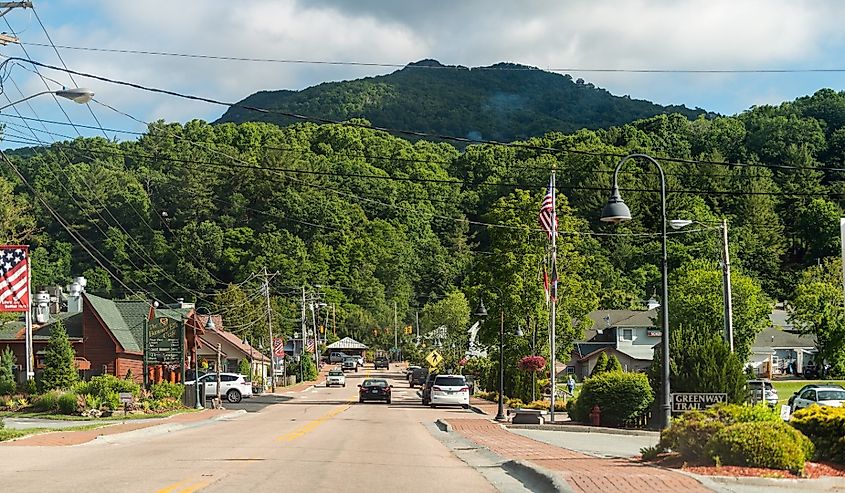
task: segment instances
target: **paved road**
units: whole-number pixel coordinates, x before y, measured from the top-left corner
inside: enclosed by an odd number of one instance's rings
[[[169,433],[138,431],[72,447],[0,447],[0,475],[3,479],[3,490],[32,492],[85,491],[155,492],[164,493],[267,491],[326,492],[388,491],[411,492],[487,492],[495,490],[481,474],[458,459],[434,437],[425,425],[440,417],[455,418],[474,414],[458,408],[431,410],[420,405],[414,389],[409,389],[397,370],[386,374],[394,378],[395,392],[392,404],[357,404],[357,386],[367,373],[349,374],[347,388],[315,388],[294,394],[289,401],[232,419]],[[384,371],[368,370],[371,375],[385,375]]]

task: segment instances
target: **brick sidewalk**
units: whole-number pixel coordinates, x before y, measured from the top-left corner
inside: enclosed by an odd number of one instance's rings
[[[507,459],[525,460],[560,474],[574,491],[587,492],[646,492],[650,493],[673,492],[703,492],[710,491],[694,479],[679,473],[656,467],[641,464],[625,459],[602,459],[554,446],[512,433],[495,423],[485,419],[450,419],[449,423],[454,431],[482,446]]]
[[[218,410],[206,409],[202,411],[179,414],[166,418],[145,419],[132,420],[95,429],[75,431],[61,431],[38,434],[12,441],[0,442],[0,446],[60,446],[77,445],[89,442],[100,436],[113,435],[165,424],[188,424],[207,420],[232,411],[222,409]],[[104,421],[105,424],[111,421]]]
[[[302,382],[289,386],[279,386],[277,385],[275,394],[283,394],[287,392],[299,392],[307,389],[313,386],[318,386],[325,382],[329,370],[335,367],[324,364],[322,370],[320,371],[316,380]],[[273,394],[272,392],[268,391],[263,394]]]

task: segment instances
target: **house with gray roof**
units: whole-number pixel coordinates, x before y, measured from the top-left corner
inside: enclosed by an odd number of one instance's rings
[[[565,372],[583,380],[590,375],[601,353],[617,356],[625,371],[643,371],[649,367],[653,359],[654,347],[661,342],[662,331],[654,325],[657,315],[656,309],[651,310],[598,310],[588,314],[593,324],[586,331],[583,340],[574,342],[570,361],[566,365]]]

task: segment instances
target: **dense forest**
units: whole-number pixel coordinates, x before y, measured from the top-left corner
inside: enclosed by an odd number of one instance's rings
[[[669,255],[672,274],[718,270],[720,236],[705,224],[726,217],[730,226],[730,246],[736,278],[749,282],[748,294],[772,300],[790,300],[810,267],[839,252],[838,224],[843,205],[842,161],[845,156],[845,92],[825,91],[777,106],[756,107],[736,116],[688,118],[682,114],[659,115],[606,129],[552,132],[508,145],[472,145],[460,150],[445,142],[411,141],[369,128],[363,119],[351,125],[299,123],[283,127],[267,123],[155,123],[138,140],[122,142],[85,138],[7,153],[38,197],[4,164],[0,181],[0,235],[3,241],[33,245],[33,285],[66,284],[73,275],[87,276],[90,291],[114,297],[140,296],[168,303],[181,296],[223,313],[233,331],[260,337],[266,329],[257,273],[266,267],[270,273],[276,329],[287,335],[299,328],[301,286],[320,286],[325,301],[334,305],[339,335],[351,335],[377,346],[392,346],[393,308],[396,303],[400,326],[411,322],[419,309],[424,333],[446,319],[463,319],[482,296],[491,314],[505,308],[507,328],[545,326],[546,307],[539,278],[548,240],[537,224],[537,213],[552,169],[557,169],[558,197],[561,344],[578,336],[587,312],[596,308],[641,307],[659,284],[658,181],[656,170],[645,162],[630,162],[620,176],[620,187],[634,219],[618,227],[598,222],[615,163],[628,152],[646,152],[660,160],[667,174],[669,216],[705,222],[672,234]],[[488,341],[497,336],[495,322],[481,334]],[[721,290],[717,273],[711,283],[717,297]]]
[[[348,81],[325,83],[299,91],[263,91],[249,96],[227,111],[216,123],[262,121],[285,125],[295,122],[279,113],[252,111],[242,106],[248,106],[332,120],[368,119],[374,126],[405,129],[477,140],[515,141],[542,135],[550,131],[573,132],[584,128],[595,129],[621,125],[660,114],[677,113],[693,118],[705,113],[702,109],[691,110],[683,106],[661,106],[648,101],[616,96],[583,80],[522,65],[501,63],[486,67],[445,66],[434,60],[422,60],[388,75]]]

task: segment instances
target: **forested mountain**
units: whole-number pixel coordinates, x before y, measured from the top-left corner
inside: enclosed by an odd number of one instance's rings
[[[573,81],[571,77],[516,64],[501,63],[488,67],[469,68],[460,66],[445,66],[434,60],[423,60],[388,75],[349,81],[325,83],[299,91],[260,91],[238,102],[242,105],[340,121],[356,118],[365,118],[376,126],[420,131],[429,133],[506,142],[542,135],[549,131],[572,132],[583,128],[592,129],[606,128],[665,113],[680,113],[692,119],[705,112],[699,109],[692,110],[682,106],[661,106],[648,101],[615,96],[580,79]],[[215,123],[261,121],[285,125],[296,121],[278,114],[253,111],[240,107],[232,107]]]
[[[843,208],[843,159],[845,155],[845,92],[826,90],[779,106],[755,107],[737,116],[690,119],[681,114],[661,115],[606,129],[550,133],[510,145],[472,145],[461,151],[446,143],[413,142],[368,128],[361,120],[354,126],[301,123],[284,127],[263,123],[209,125],[200,121],[179,124],[156,123],[138,140],[117,143],[91,137],[16,152],[10,157],[39,195],[63,220],[70,234],[5,165],[0,170],[0,240],[32,244],[34,285],[66,283],[73,275],[86,275],[91,291],[110,296],[147,296],[167,302],[181,296],[221,311],[238,333],[266,334],[258,282],[252,275],[265,267],[272,273],[274,320],[283,335],[299,329],[301,285],[321,285],[328,302],[336,304],[339,330],[380,348],[392,345],[393,305],[397,304],[400,324],[421,309],[424,332],[435,321],[433,304],[444,298],[474,305],[482,295],[492,314],[504,305],[508,331],[519,325],[545,327],[546,308],[538,275],[548,241],[537,225],[537,213],[552,168],[557,169],[560,224],[560,323],[562,339],[576,337],[584,315],[592,309],[637,306],[659,286],[658,187],[656,171],[646,162],[629,162],[619,180],[634,220],[618,227],[597,222],[618,157],[632,151],[648,152],[665,166],[669,189],[669,216],[707,221],[728,218],[734,275],[762,287],[773,299],[789,299],[804,269],[839,251],[838,222]],[[718,272],[719,238],[716,230],[697,227],[671,236],[670,267],[674,273],[694,261]],[[491,322],[481,335],[488,340],[496,338],[497,324]],[[709,281],[717,299],[722,288]]]

